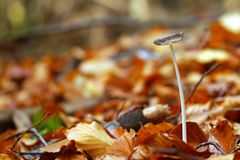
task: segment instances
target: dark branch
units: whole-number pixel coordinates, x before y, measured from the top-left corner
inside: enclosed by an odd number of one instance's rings
[[[215,70],[219,68],[219,67],[222,65],[218,63],[216,64],[215,64],[209,69],[205,72],[203,74],[199,80],[194,86],[193,89],[187,99],[186,104],[190,101],[193,95],[196,91],[198,87],[206,76],[207,76]]]
[[[195,151],[196,150],[199,149],[199,148],[211,145],[215,147],[221,154],[225,155],[225,151],[222,149],[220,145],[214,142],[204,142],[200,144],[196,147]]]
[[[49,116],[50,112],[48,112],[41,118],[43,119],[41,119],[33,125],[24,131],[20,134],[15,142],[12,146],[10,150],[14,150],[13,149],[16,145],[18,141],[22,138],[25,133],[30,132],[31,129],[34,128],[42,122]]]

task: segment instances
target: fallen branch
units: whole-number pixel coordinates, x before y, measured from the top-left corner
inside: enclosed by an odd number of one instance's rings
[[[25,133],[30,132],[30,130],[34,128],[41,123],[49,116],[50,112],[47,112],[43,117],[42,119],[41,119],[33,125],[32,126],[28,128],[20,134],[15,142],[10,149],[12,152],[13,150],[13,149],[21,138],[22,138]]]
[[[191,99],[193,95],[196,91],[198,87],[206,76],[207,76],[215,70],[219,68],[219,67],[222,65],[218,63],[216,64],[215,64],[209,69],[205,72],[203,74],[199,80],[194,86],[193,89],[187,99],[186,104],[189,103],[189,102]]]
[[[47,143],[41,135],[35,128],[31,128],[28,132],[25,133],[31,133],[38,138],[43,145],[43,146],[47,146],[48,144]],[[9,140],[13,138],[18,137],[22,134],[23,134],[24,131],[20,131],[22,132],[18,132],[5,138],[4,140]]]

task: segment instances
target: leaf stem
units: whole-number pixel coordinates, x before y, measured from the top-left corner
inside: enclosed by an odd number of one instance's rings
[[[174,66],[177,80],[179,93],[181,107],[182,123],[182,140],[187,143],[187,137],[186,122],[185,105],[184,94],[182,85],[181,78],[177,63],[174,50],[173,45],[170,41],[169,45],[171,52]]]

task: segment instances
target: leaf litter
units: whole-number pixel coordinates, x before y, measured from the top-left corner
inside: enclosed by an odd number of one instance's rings
[[[0,85],[1,89],[0,102],[1,120],[8,122],[12,120],[3,115],[13,115],[13,122],[16,128],[11,130],[7,129],[0,134],[0,159],[67,159],[109,159],[123,160],[152,159],[207,159],[211,160],[226,159],[239,159],[239,142],[240,132],[239,107],[240,103],[239,99],[240,87],[239,74],[240,62],[239,49],[240,35],[230,30],[217,21],[212,23],[209,29],[210,34],[202,47],[190,46],[186,40],[176,45],[176,56],[181,74],[184,91],[189,97],[186,103],[186,118],[187,142],[182,141],[182,131],[180,101],[178,97],[177,84],[167,49],[157,47],[150,43],[159,35],[168,35],[171,31],[160,27],[153,28],[136,36],[120,39],[110,46],[97,49],[84,49],[77,47],[69,51],[66,55],[56,56],[44,56],[37,60],[25,58],[0,62],[5,70],[1,71]],[[166,36],[161,43],[170,41],[171,37]],[[50,117],[43,116],[50,112]],[[124,43],[130,41],[135,43]]]

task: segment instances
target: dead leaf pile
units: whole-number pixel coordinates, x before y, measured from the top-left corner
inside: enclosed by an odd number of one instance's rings
[[[166,28],[158,27],[149,29],[144,33],[140,33],[132,37],[123,37],[111,45],[97,49],[90,49],[74,48],[65,55],[57,56],[44,56],[39,59],[27,58],[0,60],[0,121],[5,127],[0,135],[0,159],[67,159],[90,159],[109,160],[170,159],[174,160],[179,159],[207,159],[211,160],[226,159],[239,159],[240,113],[240,35],[228,29],[222,21],[216,21],[211,24],[208,31],[210,35],[204,45],[198,40],[203,37],[196,37],[194,45],[186,40],[175,46],[186,98],[189,98],[186,104],[187,130],[187,143],[182,141],[182,133],[179,98],[174,70],[168,49],[154,46],[151,42],[157,37],[172,32]],[[13,116],[23,111],[30,122],[25,125],[21,121],[21,116]],[[190,34],[195,35],[190,31],[185,33],[187,39]],[[217,64],[219,66],[213,70],[208,69]],[[44,119],[44,115],[50,111],[50,116]],[[131,41],[135,43],[124,43]]]

